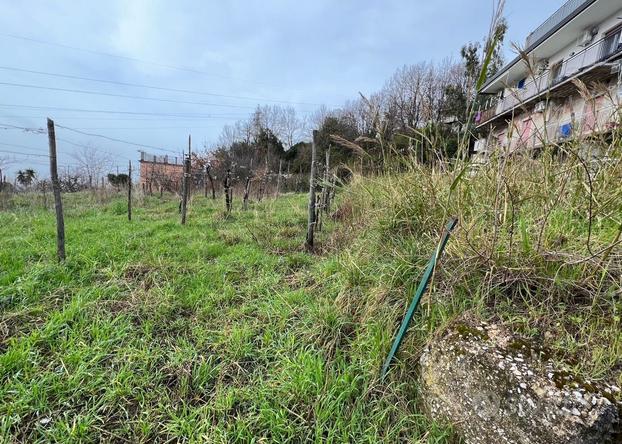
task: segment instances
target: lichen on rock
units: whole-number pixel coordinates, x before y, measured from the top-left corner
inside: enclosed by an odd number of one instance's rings
[[[430,415],[435,419],[452,422],[466,442],[472,444],[599,444],[618,443],[621,435],[619,406],[611,395],[616,387],[598,387],[594,384],[574,379],[565,369],[556,368],[543,348],[508,333],[497,326],[485,324],[475,326],[464,323],[457,323],[429,345],[421,356],[421,374],[424,399]]]

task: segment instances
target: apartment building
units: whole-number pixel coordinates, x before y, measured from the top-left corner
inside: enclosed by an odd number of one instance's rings
[[[527,37],[524,52],[505,66],[483,86],[480,92],[487,99],[475,117],[476,125],[484,136],[475,142],[475,157],[485,157],[498,148],[510,153],[516,150],[537,148],[546,143],[607,134],[620,124],[619,107],[622,103],[622,0],[569,0]]]

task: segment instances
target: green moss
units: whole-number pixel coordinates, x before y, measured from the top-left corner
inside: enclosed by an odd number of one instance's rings
[[[558,389],[569,388],[573,388],[582,389],[589,393],[596,394],[608,400],[614,405],[618,404],[615,398],[612,394],[600,389],[596,384],[588,383],[579,376],[573,374],[567,371],[560,370],[553,372],[553,376],[552,378],[555,385]]]
[[[535,356],[539,359],[543,361],[549,360],[551,356],[551,353],[543,347],[531,340],[527,340],[520,338],[514,338],[508,345],[508,349],[513,351],[519,354],[519,352],[525,356]]]
[[[485,330],[480,330],[471,326],[464,324],[460,323],[453,328],[462,336],[465,337],[475,337],[484,340],[488,340],[489,336]]]

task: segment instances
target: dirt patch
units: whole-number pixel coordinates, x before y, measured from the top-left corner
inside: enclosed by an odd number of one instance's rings
[[[156,267],[145,264],[137,264],[135,265],[131,265],[126,268],[123,274],[125,280],[146,290],[148,290],[156,285],[157,281],[156,276],[160,270]]]

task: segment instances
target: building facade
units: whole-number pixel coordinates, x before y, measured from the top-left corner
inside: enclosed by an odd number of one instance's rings
[[[162,188],[167,191],[174,191],[180,189],[181,184],[184,172],[183,157],[167,156],[159,156],[146,153],[141,151],[140,166],[140,181],[141,187],[145,190],[154,191]]]
[[[622,0],[570,0],[527,37],[524,51],[504,67],[482,87],[480,94],[487,99],[475,116],[476,126],[482,136],[475,142],[475,157],[485,157],[495,150],[510,152],[522,149],[536,149],[548,143],[611,133],[620,123],[620,106],[622,102]]]

